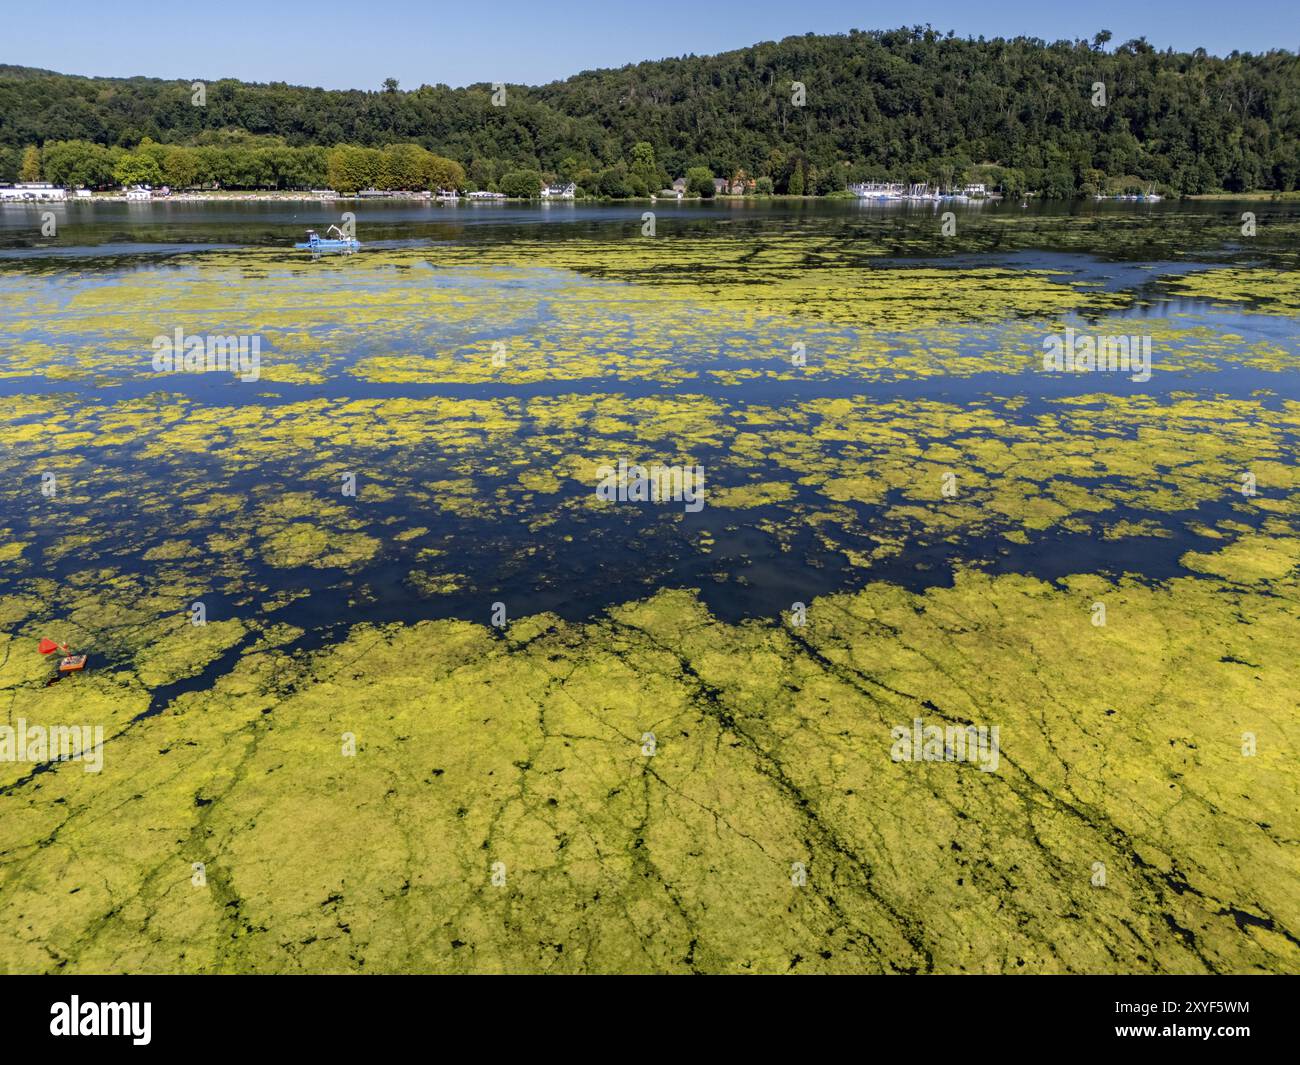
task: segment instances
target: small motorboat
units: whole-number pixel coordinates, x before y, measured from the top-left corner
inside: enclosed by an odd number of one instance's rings
[[[59,673],[79,672],[85,670],[88,655],[80,654],[82,655],[68,655],[61,660],[59,666]]]
[[[359,249],[361,243],[353,237],[347,236],[337,226],[331,225],[328,230],[325,237],[321,237],[315,230],[307,230],[307,242],[296,243],[294,247],[301,250],[322,251],[330,250],[353,251]],[[336,233],[338,237],[331,237],[330,233]]]

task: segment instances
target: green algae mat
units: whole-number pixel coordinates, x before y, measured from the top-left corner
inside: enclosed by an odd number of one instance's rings
[[[0,257],[0,972],[1300,973],[1300,393],[1296,213],[1274,209],[1257,245],[1239,250],[1230,205],[1206,207],[1180,255],[1176,214],[1097,220],[990,212],[959,217],[964,244],[945,248],[927,216],[660,220],[656,237],[593,210],[583,226],[469,224],[448,233],[381,217],[359,255],[316,258],[269,245],[250,216],[246,247]],[[223,366],[158,359],[175,337],[255,338]],[[678,472],[677,496],[600,489],[610,471],[641,464]],[[43,637],[90,655],[88,670],[60,678]]]

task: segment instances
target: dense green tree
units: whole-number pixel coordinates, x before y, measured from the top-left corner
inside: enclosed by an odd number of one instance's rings
[[[711,199],[715,194],[714,177],[711,171],[706,167],[692,167],[686,171],[687,194]]]
[[[466,187],[467,179],[465,170],[458,162],[430,153],[426,165],[426,179],[431,190],[443,189],[460,190]]]
[[[543,184],[541,174],[535,170],[514,170],[503,175],[498,183],[498,190],[508,196],[520,198],[536,198],[540,193]]]
[[[115,164],[112,172],[114,180],[123,186],[144,185],[160,185],[162,181],[162,170],[157,160],[150,154],[138,151],[123,153]]]
[[[386,190],[414,190],[426,188],[428,183],[426,160],[430,153],[416,144],[398,144],[386,146],[381,152],[378,170],[375,179],[375,187]]]
[[[107,187],[114,182],[113,171],[115,163],[110,150],[102,146],[85,141],[48,142],[42,152],[42,168],[47,180],[62,186],[97,188]]]
[[[806,191],[821,196],[831,195],[845,190],[847,184],[846,177],[846,168],[842,166],[836,166],[817,172]]]
[[[556,176],[559,181],[564,182],[574,181],[580,168],[577,160],[572,156],[566,156],[560,163],[556,171]]]
[[[805,187],[804,174],[802,162],[796,164],[788,182],[788,193],[793,196],[803,196]]]
[[[41,150],[35,146],[28,146],[23,153],[19,169],[19,179],[24,182],[36,182],[41,180]]]
[[[653,145],[645,141],[640,141],[634,145],[630,153],[628,181],[635,195],[643,196],[671,184],[671,179],[667,173],[658,163]]]
[[[579,196],[594,196],[599,195],[597,176],[592,168],[583,166],[577,171],[572,179],[578,187]]]
[[[594,193],[599,196],[618,199],[626,198],[637,194],[628,174],[627,168],[623,163],[603,170],[596,176]]]
[[[471,161],[468,171],[468,181],[475,189],[490,190],[496,190],[496,182],[500,172],[494,159],[477,157]]]
[[[306,189],[324,187],[327,183],[327,151],[320,147],[294,148],[286,146],[274,146],[262,149],[272,172],[275,189]]]
[[[360,190],[374,187],[380,171],[381,153],[377,150],[347,145],[339,145],[327,152],[327,180],[330,187],[341,193],[352,194]]]
[[[172,188],[177,189],[189,188],[196,183],[199,173],[198,156],[192,149],[181,147],[171,147],[163,158],[161,169],[163,181]]]

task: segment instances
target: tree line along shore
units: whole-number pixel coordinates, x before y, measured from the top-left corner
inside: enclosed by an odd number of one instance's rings
[[[143,184],[248,190],[460,188],[526,196],[534,185],[573,182],[580,194],[614,198],[655,194],[672,178],[697,170],[759,194],[832,195],[860,182],[924,183],[936,189],[978,182],[1011,196],[1036,193],[1051,198],[1151,190],[1165,196],[1295,190],[1300,183],[1300,57],[1282,49],[1256,54],[1159,51],[1142,37],[1114,46],[1104,29],[1090,40],[962,39],[924,26],[894,30],[794,37],[712,56],[690,56],[593,71],[539,87],[498,83],[455,88],[425,84],[408,92],[391,77],[373,91],[316,89],[276,83],[91,78],[0,64],[0,181],[41,179],[90,188]]]
[[[8,168],[0,160],[0,184],[45,182],[63,188],[91,191],[96,199],[122,199],[131,187],[166,188],[174,200],[265,199],[306,200],[382,193],[392,197],[422,199],[436,193],[487,191],[518,200],[538,199],[550,187],[572,185],[570,199],[608,199],[766,197],[852,197],[851,186],[870,177],[848,164],[823,172],[801,161],[778,181],[770,173],[751,176],[742,169],[720,179],[708,167],[694,166],[676,180],[657,162],[653,147],[645,141],[632,146],[631,165],[621,163],[598,172],[569,165],[556,172],[525,168],[496,173],[476,160],[468,172],[460,163],[411,143],[372,148],[344,144],[331,148],[255,143],[265,138],[247,138],[240,144],[189,146],[144,142],[132,148],[107,147],[84,141],[48,142],[42,147],[28,146]],[[1112,177],[1097,173],[1078,191],[1029,189],[1004,167],[986,163],[945,169],[932,180],[936,189],[960,188],[971,181],[984,186],[994,195],[1029,196],[1113,195],[1154,190],[1168,196],[1169,188],[1147,183],[1135,175]],[[1195,197],[1292,198],[1296,191],[1260,190],[1235,193],[1217,189]]]

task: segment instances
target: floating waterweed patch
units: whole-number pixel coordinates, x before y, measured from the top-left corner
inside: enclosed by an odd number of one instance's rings
[[[1250,707],[1285,698],[1300,682],[1291,652],[1295,581],[1245,599],[1210,577],[1150,586],[1077,576],[1060,588],[1014,576],[961,575],[954,587],[915,596],[887,583],[809,603],[805,627],[718,623],[690,591],[662,592],[583,625],[546,615],[515,620],[508,642],[457,620],[358,629],[305,662],[251,648],[209,691],[181,695],[167,712],[106,733],[103,774],[61,767],[0,794],[0,855],[23,854],[24,876],[0,884],[0,928],[5,957],[24,970],[265,971],[766,971],[995,971],[1012,952],[1032,971],[1287,971],[1297,964],[1288,841],[1296,836],[1294,739],[1285,724],[1257,722]],[[1002,758],[996,773],[958,764],[890,763],[890,725],[919,716],[946,729],[977,721],[995,705]],[[500,921],[485,882],[484,844],[507,864],[526,923]],[[1080,621],[1082,605],[1103,597],[1110,608],[1104,629]],[[129,720],[130,689],[104,689],[118,722]],[[1096,859],[1112,870],[1108,891],[1096,891],[1086,873]],[[1257,756],[1243,759],[1236,739],[1247,726],[1259,731]],[[1240,928],[1230,914],[1242,906],[1262,915],[1259,927]],[[789,864],[807,866],[806,890],[791,896]],[[191,861],[207,863],[205,889],[188,888]],[[343,732],[358,737],[355,757],[338,756]],[[710,877],[698,870],[701,837],[708,836]],[[917,848],[915,821],[925,823],[935,846]],[[652,729],[658,741],[648,763],[641,738]],[[411,940],[411,919],[438,933]],[[1256,622],[1243,628],[1230,617],[1245,608]],[[1063,926],[1061,905],[1081,916]]]
[[[1292,538],[1266,537],[1254,534],[1248,534],[1216,552],[1190,552],[1181,560],[1188,569],[1217,576],[1230,581],[1245,583],[1279,580],[1288,576],[1300,565],[1300,539]]]
[[[1300,280],[1295,269],[1283,270],[1256,268],[1223,268],[1210,271],[1191,273],[1167,279],[1164,284],[1174,292],[1217,302],[1232,303],[1249,303],[1253,309],[1263,313],[1296,316],[1300,313]]]
[[[380,540],[363,533],[353,533],[331,530],[309,522],[297,521],[280,526],[262,526],[257,530],[263,558],[272,566],[283,568],[305,566],[321,568],[346,567],[371,559],[380,548]]]
[[[789,482],[778,481],[736,486],[711,493],[710,504],[718,507],[738,509],[745,509],[765,506],[769,504],[788,501],[794,495],[795,489]]]

